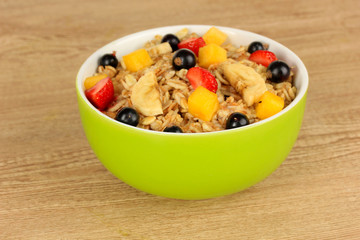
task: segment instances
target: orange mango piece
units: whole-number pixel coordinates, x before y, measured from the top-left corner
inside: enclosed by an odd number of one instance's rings
[[[210,121],[218,110],[219,108],[219,102],[216,94],[201,86],[200,86],[196,88],[196,90],[189,96],[188,101],[189,113],[193,115],[195,117],[200,119],[204,121]]]
[[[211,43],[199,49],[199,55],[198,53],[199,62],[199,66],[204,67],[202,68],[207,68],[212,64],[219,63],[225,61],[227,58],[227,51],[223,48],[218,45]]]
[[[284,99],[268,91],[266,91],[260,98],[258,103],[255,109],[257,117],[262,120],[272,116],[281,111],[284,107]]]
[[[135,72],[147,67],[151,66],[153,63],[153,62],[147,51],[144,49],[139,49],[137,50],[124,56],[123,57],[123,61],[127,69],[132,72]]]
[[[213,43],[219,45],[223,44],[226,40],[227,38],[227,34],[226,34],[215,27],[211,27],[203,36],[203,38],[206,44],[210,44]]]
[[[99,74],[101,75],[92,76],[85,79],[84,84],[85,90],[87,90],[96,85],[96,83],[103,79],[108,77],[107,74]]]

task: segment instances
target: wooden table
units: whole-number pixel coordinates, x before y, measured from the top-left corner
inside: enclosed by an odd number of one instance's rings
[[[360,239],[360,30],[360,1],[224,1],[135,1],[91,1],[1,0],[0,5],[0,221],[0,239],[100,239],[147,240],[220,239],[224,240],[254,239],[258,240],[313,239]],[[203,24],[229,26],[263,34],[286,45],[301,57],[309,71],[310,83],[307,106],[302,128],[296,144],[286,161],[267,179],[245,191],[225,197],[201,201],[187,201],[168,199],[150,195],[133,189],[111,175],[96,158],[88,144],[81,126],[75,92],[75,76],[83,61],[96,49],[109,42],[125,35],[150,28],[178,24]]]

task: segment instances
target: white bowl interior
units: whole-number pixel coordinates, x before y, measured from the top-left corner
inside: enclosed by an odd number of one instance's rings
[[[94,74],[98,66],[98,61],[102,55],[116,51],[116,55],[118,59],[127,54],[142,47],[148,41],[153,39],[155,35],[164,35],[168,33],[174,33],[186,27],[191,32],[195,32],[202,36],[211,26],[209,25],[177,25],[146,30],[123,37],[112,42],[99,49],[88,58],[81,67],[77,76],[77,88],[82,90],[80,94],[89,105],[94,108],[86,98],[84,92],[84,79]],[[282,114],[296,105],[305,94],[308,87],[308,74],[305,66],[298,56],[286,47],[279,43],[267,37],[254,33],[237,29],[227,27],[215,26],[219,29],[227,34],[231,43],[236,46],[247,45],[254,41],[259,41],[269,44],[269,50],[275,53],[278,59],[285,61],[290,67],[292,67],[295,74],[294,84],[298,91],[296,97],[292,103],[279,113],[271,117],[250,125],[260,124],[270,120]],[[104,117],[110,118],[103,114]]]

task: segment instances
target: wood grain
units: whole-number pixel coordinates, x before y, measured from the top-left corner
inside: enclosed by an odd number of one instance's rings
[[[360,239],[360,70],[360,1],[262,1],[219,1],[211,0],[189,1],[109,1],[88,1],[2,0],[0,6],[0,239],[119,239],[128,240],[239,239],[276,240],[295,239]],[[203,201],[184,201],[161,198],[135,190],[115,178],[98,161],[89,146],[83,132],[77,108],[74,79],[83,61],[100,46],[125,35],[150,28],[176,24],[204,24],[234,27],[259,33],[274,39],[289,47],[302,58],[309,71],[310,85],[303,126],[295,146],[284,164],[264,181],[245,191],[229,196]]]

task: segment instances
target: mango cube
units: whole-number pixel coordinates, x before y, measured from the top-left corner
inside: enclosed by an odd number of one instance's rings
[[[127,55],[123,56],[123,61],[127,69],[132,72],[135,72],[147,67],[151,66],[153,63],[153,62],[147,51],[144,49],[139,49]]]
[[[189,113],[193,115],[195,117],[200,119],[204,121],[210,121],[218,110],[219,108],[219,102],[216,94],[201,86],[200,86],[196,88],[196,90],[189,96],[188,101],[188,103]]]
[[[199,49],[199,55],[198,53],[199,61],[199,66],[204,67],[202,68],[207,68],[212,64],[219,63],[225,61],[227,58],[227,51],[223,48],[218,45],[211,43]]]
[[[284,107],[284,99],[268,91],[266,91],[260,98],[258,103],[255,109],[257,117],[262,120],[272,116],[281,111]]]
[[[98,75],[86,78],[84,82],[85,91],[86,90],[87,90],[94,86],[95,86],[96,83],[103,79],[108,77],[107,74],[101,74],[99,75]]]
[[[213,43],[219,45],[223,44],[226,40],[227,39],[227,35],[215,27],[211,27],[203,36],[203,38],[206,44],[210,44]]]

